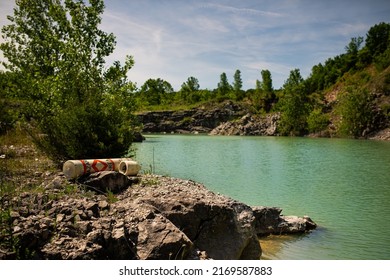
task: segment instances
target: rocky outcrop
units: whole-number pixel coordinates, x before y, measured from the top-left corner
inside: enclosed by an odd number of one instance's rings
[[[154,175],[144,175],[123,181],[121,176],[117,176],[115,171],[102,174],[94,173],[89,179],[83,178],[83,182],[102,180],[101,185],[108,184],[118,187],[120,192],[114,196],[110,188],[96,188],[96,181],[91,193],[90,187],[66,181],[64,175],[58,175],[49,183],[41,186],[42,192],[25,192],[16,197],[1,197],[2,217],[7,221],[1,229],[0,259],[26,258],[31,259],[199,259],[260,259],[261,249],[257,235],[276,233],[306,232],[309,228],[307,221],[280,216],[280,208],[251,207],[228,197],[211,192],[202,185],[196,182]]]
[[[64,176],[57,176],[48,186],[41,186],[46,190],[42,193],[24,193],[20,195],[21,200],[14,205],[12,201],[6,202],[11,209],[8,227],[4,229],[10,243],[15,242],[17,250],[13,252],[0,247],[0,259],[21,258],[50,259],[197,259],[202,258],[225,259],[260,259],[261,251],[254,228],[254,217],[250,207],[226,197],[208,191],[203,185],[190,181],[150,175],[139,178],[140,182],[114,196],[101,194],[101,190],[91,193],[77,185],[67,182]],[[93,173],[94,178],[100,177]]]
[[[147,112],[138,114],[138,119],[143,125],[143,133],[208,133],[217,126],[222,123],[236,118],[245,114],[245,109],[239,105],[231,101],[227,101],[210,108],[204,107],[199,107],[194,109],[181,111],[161,111]]]
[[[380,131],[369,136],[369,139],[374,140],[383,140],[390,141],[390,128],[387,128]]]
[[[310,217],[306,216],[302,217],[292,216],[285,216],[281,215],[282,209],[277,207],[265,207],[257,206],[252,208],[255,219],[255,224],[256,232],[258,236],[264,236],[272,234],[289,234],[302,233],[310,231],[317,227],[316,223],[312,221]]]
[[[230,135],[253,136],[273,136],[277,135],[277,125],[280,118],[280,113],[275,113],[264,116],[258,116],[252,115],[248,113],[240,119],[223,123],[211,131],[209,135]]]

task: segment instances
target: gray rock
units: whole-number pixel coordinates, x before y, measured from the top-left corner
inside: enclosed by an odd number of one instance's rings
[[[316,223],[311,220],[308,216],[301,217],[295,216],[285,216],[281,215],[282,208],[272,207],[261,207],[252,207],[254,215],[256,219],[255,225],[257,234],[260,236],[264,236],[272,234],[287,234],[304,233],[314,229],[317,227]]]
[[[273,136],[277,135],[277,126],[280,119],[280,113],[274,113],[263,116],[258,116],[247,114],[239,119],[237,120],[224,122],[210,132],[210,135],[230,135],[253,136]]]
[[[217,126],[222,123],[236,118],[245,114],[245,109],[239,105],[231,101],[227,101],[210,108],[200,107],[195,109],[180,111],[161,111],[147,112],[138,114],[138,119],[143,125],[143,132],[152,133],[172,133],[170,132],[179,133],[208,133]]]
[[[294,233],[313,229],[317,225],[307,217],[282,217],[280,208],[251,207],[227,197],[211,192],[204,186],[196,182],[154,175],[144,175],[139,177],[139,183],[116,194],[116,201],[108,204],[104,195],[87,195],[83,192],[60,196],[47,203],[34,204],[34,194],[26,196],[11,210],[13,219],[10,230],[14,237],[18,239],[18,257],[23,258],[52,259],[206,259],[260,259],[261,249],[257,235],[277,233]],[[15,255],[11,248],[0,248],[0,259],[9,259]],[[44,213],[39,215],[31,214],[35,212]],[[56,191],[51,188],[46,191]],[[45,209],[48,204],[51,209]]]
[[[81,182],[85,185],[89,186],[93,191],[100,193],[106,193],[109,191],[113,193],[118,193],[124,190],[129,186],[130,182],[128,177],[121,173],[114,171],[103,171],[101,172],[91,173],[86,177],[81,179]]]

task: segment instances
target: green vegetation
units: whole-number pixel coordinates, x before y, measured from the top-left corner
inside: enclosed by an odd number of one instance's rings
[[[120,156],[127,152],[136,129],[135,121],[132,115],[135,107],[133,97],[134,85],[126,80],[126,74],[134,62],[131,56],[127,57],[123,67],[118,61],[105,70],[105,58],[114,51],[115,37],[102,31],[98,28],[104,8],[103,0],[94,0],[88,5],[80,1],[46,1],[40,0],[28,1],[17,1],[13,16],[8,16],[10,24],[3,27],[2,31],[5,41],[0,48],[7,60],[2,62],[9,72],[1,73],[1,94],[0,99],[2,104],[1,131],[7,130],[17,120],[22,120],[38,147],[55,160],[59,161],[69,158],[84,158],[110,156]],[[18,106],[18,119],[8,112]]]
[[[379,23],[368,30],[366,38],[360,37],[351,38],[345,49],[345,53],[336,56],[314,66],[309,76],[305,79],[301,76],[299,68],[292,71],[281,89],[273,89],[271,73],[268,69],[260,70],[261,80],[257,80],[254,89],[242,90],[242,82],[241,71],[237,69],[234,74],[232,85],[225,73],[221,73],[216,89],[200,89],[199,82],[195,77],[189,77],[178,92],[174,92],[169,83],[161,80],[157,80],[160,85],[152,90],[145,91],[145,85],[149,88],[150,80],[135,94],[138,98],[138,111],[173,109],[182,110],[205,104],[219,102],[228,99],[240,102],[250,107],[252,111],[260,114],[281,111],[281,120],[279,131],[281,135],[301,136],[310,133],[322,133],[326,135],[348,137],[364,137],[376,130],[385,128],[389,126],[390,90],[390,23]],[[327,131],[331,125],[333,131]]]
[[[380,23],[370,28],[365,37],[351,38],[343,53],[314,66],[308,78],[302,78],[299,68],[292,71],[281,89],[273,89],[271,71],[259,68],[259,78],[252,89],[242,90],[241,70],[236,69],[231,85],[227,74],[222,72],[215,89],[202,89],[197,78],[192,76],[183,83],[179,91],[175,91],[169,82],[159,78],[147,80],[139,89],[125,77],[135,62],[131,56],[127,56],[123,65],[117,60],[111,67],[105,68],[105,58],[113,52],[115,47],[115,36],[99,29],[104,6],[103,0],[96,0],[87,2],[67,0],[63,1],[23,0],[18,2],[13,15],[8,17],[10,24],[1,29],[5,40],[0,47],[7,60],[2,62],[8,71],[0,73],[0,133],[4,134],[17,126],[26,130],[40,149],[57,162],[70,158],[89,158],[122,156],[127,152],[134,135],[140,128],[134,115],[135,111],[174,109],[181,110],[207,104],[213,104],[229,99],[245,104],[255,113],[281,112],[280,134],[297,136],[326,131],[330,125],[334,128],[332,135],[348,137],[363,137],[377,129],[388,127],[390,111],[390,23]]]

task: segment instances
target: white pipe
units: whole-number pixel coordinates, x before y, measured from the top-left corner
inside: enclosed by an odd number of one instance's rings
[[[129,160],[125,161],[120,162],[119,167],[119,172],[127,176],[133,176],[137,175],[141,168],[139,164],[135,161]]]
[[[75,160],[69,160],[64,163],[63,168],[63,172],[65,176],[69,179],[73,179],[85,174],[103,171],[119,171],[119,164],[123,161],[131,161],[131,158],[115,158],[113,159],[97,159]]]

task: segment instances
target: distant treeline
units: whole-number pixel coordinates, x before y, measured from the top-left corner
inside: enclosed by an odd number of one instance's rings
[[[222,73],[216,89],[201,89],[197,77],[190,77],[182,85],[180,90],[175,92],[169,82],[161,79],[149,79],[134,93],[138,109],[164,109],[174,106],[199,104],[200,102],[229,100],[244,101],[251,106],[254,112],[263,113],[282,111],[281,133],[287,135],[300,135],[319,132],[325,129],[333,116],[329,114],[330,109],[324,100],[326,92],[338,82],[357,73],[361,74],[354,86],[347,89],[351,94],[342,96],[337,113],[344,116],[343,121],[338,124],[337,132],[341,135],[358,137],[369,132],[367,126],[374,116],[370,109],[373,105],[371,97],[362,86],[370,77],[364,70],[373,65],[378,74],[390,66],[390,23],[379,23],[368,30],[365,39],[361,37],[352,38],[345,48],[345,53],[328,59],[324,62],[313,66],[310,74],[305,80],[301,75],[299,69],[293,69],[281,89],[274,89],[270,70],[265,69],[258,72],[261,76],[261,80],[257,80],[255,88],[242,91],[242,81],[240,69],[235,71],[232,84],[229,83],[226,73]],[[388,108],[385,106],[384,117],[388,117]],[[390,76],[383,82],[390,85]]]
[[[219,82],[216,89],[201,89],[197,77],[189,77],[182,85],[179,91],[175,92],[169,82],[162,79],[149,79],[139,88],[127,78],[127,73],[134,64],[133,56],[128,55],[122,65],[118,60],[107,68],[105,60],[115,49],[115,35],[99,29],[104,8],[104,0],[96,0],[86,4],[82,1],[54,1],[34,0],[30,1],[17,1],[12,15],[7,17],[10,23],[2,28],[3,41],[0,46],[5,59],[2,63],[7,71],[0,71],[0,134],[4,133],[18,125],[27,131],[41,149],[54,159],[59,161],[70,158],[89,158],[121,156],[127,152],[134,136],[141,128],[134,113],[143,110],[172,108],[173,106],[184,107],[211,101],[219,102],[228,99],[247,104],[256,113],[261,114],[276,111],[281,111],[280,135],[301,135],[325,130],[331,123],[337,123],[336,131],[341,135],[360,137],[370,132],[378,121],[382,124],[389,115],[390,102],[377,103],[378,96],[373,95],[361,84],[372,78],[369,68],[374,66],[376,73],[385,73],[380,91],[386,96],[390,95],[390,75],[388,70],[390,63],[390,23],[380,23],[370,28],[365,37],[352,38],[345,49],[345,53],[314,66],[308,78],[304,79],[298,69],[292,69],[282,88],[274,90],[270,70],[259,68],[259,78],[254,89],[242,90],[241,71],[237,69],[230,84],[225,73],[221,73]],[[337,97],[337,105],[330,104],[325,95],[334,85],[343,81],[348,87],[345,93]]]
[[[169,82],[159,78],[147,80],[135,93],[138,104],[141,108],[145,107],[162,105],[183,104],[194,104],[205,101],[230,99],[240,101],[246,98],[250,100],[256,108],[265,110],[266,112],[272,109],[285,90],[291,87],[291,83],[296,83],[303,84],[299,91],[304,90],[306,95],[323,91],[336,83],[347,72],[355,72],[361,70],[374,63],[378,69],[383,70],[387,68],[390,64],[390,24],[386,23],[381,23],[372,27],[367,33],[366,38],[360,37],[351,38],[351,40],[345,48],[345,53],[328,59],[324,63],[320,63],[312,67],[312,71],[307,79],[303,79],[300,74],[298,69],[292,70],[286,82],[281,89],[275,90],[273,87],[271,75],[270,71],[266,69],[259,71],[259,77],[261,73],[261,80],[257,80],[254,89],[242,90],[242,83],[241,72],[238,68],[234,73],[232,85],[229,83],[226,73],[221,73],[219,83],[215,89],[201,89],[198,78],[191,76],[181,86],[180,91],[175,91]]]

